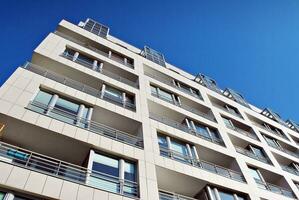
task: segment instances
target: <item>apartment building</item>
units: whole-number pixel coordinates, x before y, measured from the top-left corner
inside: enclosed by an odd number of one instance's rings
[[[202,74],[194,76],[168,63],[163,54],[147,46],[139,49],[110,35],[108,27],[88,18],[77,25],[64,20],[59,23],[56,29],[45,38],[34,51],[31,60],[18,67],[0,89],[0,200],[39,200],[43,199],[92,200],[241,200],[282,200],[299,199],[299,124],[291,120],[284,121],[279,115],[268,108],[260,109],[248,103],[242,95],[230,88],[222,89],[218,87],[216,81]]]

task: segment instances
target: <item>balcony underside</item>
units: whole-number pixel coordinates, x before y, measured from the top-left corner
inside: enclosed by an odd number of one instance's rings
[[[0,121],[6,125],[5,129],[2,135],[1,140],[10,144],[14,145],[52,157],[72,163],[78,165],[83,166],[87,157],[89,153],[90,148],[88,145],[81,142],[62,135],[56,133],[50,130],[39,127],[17,119],[0,114]]]

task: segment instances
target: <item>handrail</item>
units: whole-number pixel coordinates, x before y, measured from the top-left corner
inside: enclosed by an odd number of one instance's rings
[[[44,104],[40,103],[36,101],[31,101],[28,106],[27,108],[31,110],[39,113],[70,124],[75,125],[81,128],[88,130],[97,134],[105,136],[116,140],[121,142],[141,148],[143,147],[143,139],[140,137],[134,136],[128,133],[121,131],[100,123],[90,120],[85,119],[87,118],[79,118],[75,115],[71,113],[54,107],[55,108],[48,108],[48,106]]]
[[[166,84],[183,92],[194,97],[198,98],[198,99],[202,100],[202,97],[199,95],[192,93],[191,92],[191,91],[183,89],[183,88],[175,86],[172,82],[171,80],[167,81],[164,79],[160,77],[147,72],[144,72],[145,75],[154,79],[158,81]]]
[[[164,96],[165,95],[159,94],[158,94],[151,92],[151,95],[165,101],[170,103],[176,106],[183,108],[183,109],[191,112],[207,119],[211,121],[216,122],[215,118],[211,115],[205,113],[195,108],[193,108],[185,104],[181,104],[176,101],[172,99],[171,100]]]
[[[0,161],[4,162],[42,173],[66,180],[103,190],[114,192],[122,195],[137,198],[138,194],[138,184],[139,183],[127,180],[123,180],[117,177],[80,166],[60,160],[28,150],[0,141]]]
[[[106,68],[98,69],[93,69],[93,63],[87,62],[87,61],[80,58],[75,58],[77,59],[73,60],[74,56],[70,54],[66,53],[68,52],[64,52],[60,55],[63,57],[67,59],[80,64],[85,67],[95,71],[109,77],[113,79],[129,85],[133,87],[138,88],[138,82],[134,82],[130,80],[120,76],[110,71],[105,69]]]
[[[186,126],[178,122],[168,118],[162,116],[152,113],[151,112],[149,117],[152,119],[165,124],[169,126],[173,127],[190,134],[201,138],[211,142],[215,143],[219,145],[224,146],[224,144],[223,140],[219,139],[215,137],[209,137],[205,135],[198,131],[196,131],[192,129],[190,129]]]
[[[195,200],[197,199],[193,198],[182,195],[176,193],[170,192],[163,190],[159,189],[159,199],[162,200]]]
[[[163,156],[168,157],[174,160],[175,160],[191,165],[195,167],[200,168],[218,175],[226,177],[230,179],[235,180],[242,182],[246,182],[244,176],[239,172],[220,166],[210,162],[194,158],[192,158],[189,156],[184,155],[179,152],[160,146],[160,154]]]
[[[270,160],[267,157],[263,156],[259,156],[248,150],[238,146],[235,146],[235,148],[237,152],[249,157],[265,163],[270,164],[271,164]]]
[[[295,196],[291,190],[275,185],[270,183],[264,182],[260,180],[256,179],[254,179],[260,189],[268,190],[269,191],[279,194],[283,195],[288,197],[295,198]]]
[[[58,31],[55,31],[55,35],[56,34],[75,43],[76,43],[93,51],[97,52],[97,53],[110,59],[126,66],[130,68],[134,69],[134,65],[130,63],[125,63],[124,60],[120,59],[112,54],[110,58],[109,55],[109,54],[103,51],[89,45],[74,38],[70,36],[65,34]]]
[[[83,92],[98,98],[100,98],[115,104],[123,106],[128,109],[134,110],[136,109],[135,105],[129,102],[124,102],[120,99],[111,98],[106,94],[108,93],[104,93],[104,95],[100,95],[103,94],[99,90],[71,79],[60,75],[54,72],[45,69],[37,65],[28,62],[22,66],[23,68],[47,78],[48,78],[55,81],[67,86]]]

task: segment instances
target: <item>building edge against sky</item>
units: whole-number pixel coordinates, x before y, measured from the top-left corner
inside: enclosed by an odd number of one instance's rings
[[[193,76],[166,62],[163,54],[145,45],[143,51],[109,35],[109,27],[88,18],[78,25],[62,20],[54,32],[50,33],[33,52],[32,60],[17,68],[0,89],[0,200],[27,199],[76,199],[127,200],[131,199],[154,200],[195,200],[258,200],[299,199],[299,125],[291,120],[283,121],[279,115],[268,108],[260,109],[249,104],[242,95],[230,88],[220,89],[217,85],[216,81],[202,74]]]

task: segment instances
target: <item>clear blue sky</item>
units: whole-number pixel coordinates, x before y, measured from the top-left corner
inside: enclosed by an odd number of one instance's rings
[[[0,16],[2,20],[0,35],[1,46],[0,73],[0,86],[17,66],[30,59],[33,50],[49,32],[53,31],[61,19],[66,19],[75,23],[90,17],[111,27],[111,34],[140,48],[146,44],[164,53],[167,61],[193,74],[200,72],[216,79],[219,85],[223,88],[228,86],[242,93],[249,102],[260,107],[269,107],[281,114],[283,118],[292,118],[299,123],[299,108],[298,104],[299,94],[299,0],[196,0],[192,1],[158,0],[145,1],[121,0],[108,0],[80,1],[58,0],[44,1],[28,0],[24,1],[16,0],[3,0],[0,4]]]

